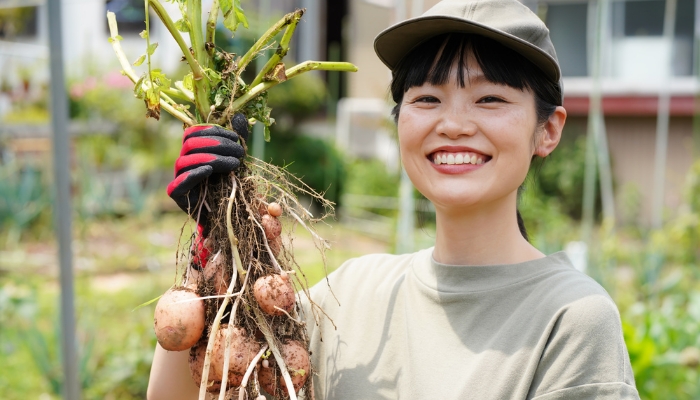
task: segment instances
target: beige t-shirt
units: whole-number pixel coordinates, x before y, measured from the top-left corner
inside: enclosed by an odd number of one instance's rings
[[[574,269],[566,255],[560,252],[542,259],[511,265],[477,266],[453,266],[436,263],[432,258],[432,248],[407,255],[372,255],[350,260],[329,277],[335,298],[324,281],[311,289],[312,297],[333,320],[322,319],[320,326],[315,326],[309,312],[305,312],[310,333],[312,358],[317,374],[314,378],[316,399],[476,399],[480,400],[529,399],[638,399],[628,354],[623,338],[618,310],[604,289],[590,278]]]

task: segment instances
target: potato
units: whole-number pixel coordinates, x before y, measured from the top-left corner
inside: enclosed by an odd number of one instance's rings
[[[236,387],[240,385],[244,375],[250,363],[259,351],[261,347],[254,337],[248,335],[245,329],[241,327],[234,327],[231,335],[228,377],[228,387]],[[223,371],[225,355],[225,343],[228,326],[222,324],[217,334],[212,352],[212,357],[211,370],[218,376],[223,377]]]
[[[213,279],[212,283],[215,289],[215,295],[224,295],[228,288],[230,281],[230,277],[227,271],[225,263],[225,256],[222,254],[217,254],[212,256],[203,271],[205,279],[210,282]]]
[[[267,239],[270,240],[274,239],[280,236],[282,228],[281,224],[277,218],[272,216],[268,214],[262,216],[261,223],[264,229]]]
[[[269,315],[278,316],[284,314],[284,311],[289,312],[293,310],[295,303],[295,295],[294,288],[289,280],[288,276],[282,276],[278,274],[272,274],[259,278],[255,283],[253,289],[254,296],[262,311]]]
[[[292,383],[296,392],[302,388],[310,374],[310,361],[308,352],[300,342],[293,340],[289,340],[281,347],[282,356],[284,360],[291,377]],[[276,363],[270,357],[269,364],[269,368],[263,367],[259,369],[259,381],[264,390],[269,394],[274,395],[278,384],[286,393],[286,385],[283,377]]]
[[[206,350],[206,345],[201,345],[193,348],[190,355],[189,364],[191,375],[198,388],[201,382],[203,369]],[[221,376],[215,376],[211,367],[208,377],[209,384],[207,388],[207,392],[217,392],[220,390],[221,382]]]
[[[278,217],[282,215],[283,211],[281,206],[280,204],[275,202],[272,202],[268,205],[267,210],[268,214],[274,217]]]
[[[192,289],[175,288],[167,291],[159,300],[155,309],[154,322],[154,329],[158,342],[165,350],[174,351],[183,351],[192,347],[200,338],[203,332],[205,324],[205,314],[204,303]]]
[[[277,238],[273,239],[268,242],[270,249],[275,257],[277,257],[281,251],[282,247],[282,242],[281,237],[275,237]]]

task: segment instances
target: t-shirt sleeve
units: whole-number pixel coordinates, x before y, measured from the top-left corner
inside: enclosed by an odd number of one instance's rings
[[[530,398],[538,400],[565,399],[569,400],[598,399],[639,399],[635,384],[627,350],[625,345],[618,311],[612,300],[604,294],[590,294],[572,302],[561,309],[553,321],[549,337],[536,371],[530,391]]]

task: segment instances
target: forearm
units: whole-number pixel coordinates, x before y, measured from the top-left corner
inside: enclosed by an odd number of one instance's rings
[[[147,394],[147,400],[193,400],[197,399],[199,390],[191,376],[189,366],[189,350],[180,352],[166,351],[157,343],[151,369]],[[214,399],[211,395],[207,399]]]

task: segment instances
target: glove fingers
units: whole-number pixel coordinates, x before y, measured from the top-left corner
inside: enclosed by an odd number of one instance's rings
[[[229,173],[237,168],[240,164],[239,158],[234,157],[222,156],[218,156],[210,154],[192,154],[179,157],[175,166],[177,176],[185,172],[197,169],[203,166],[207,166],[211,168],[213,173],[220,173],[224,174]],[[203,178],[205,178],[212,174],[210,173]]]
[[[183,142],[189,139],[197,137],[210,136],[214,136],[223,137],[235,142],[238,142],[239,137],[237,133],[233,131],[224,128],[218,125],[197,125],[186,129],[184,132]]]
[[[237,113],[231,120],[231,125],[232,123],[233,130],[237,132],[239,136],[243,138],[243,140],[247,142],[249,135],[248,127],[249,125],[247,118],[241,113]]]
[[[213,173],[213,168],[208,165],[203,165],[194,169],[180,174],[168,185],[167,190],[168,195],[175,200],[176,204],[184,211],[191,215],[199,200],[200,184]]]
[[[208,136],[202,137],[191,137],[184,141],[181,151],[181,155],[184,155],[200,153],[207,153],[224,156],[231,156],[239,158],[243,157],[245,152],[242,146],[236,142],[224,137]]]

